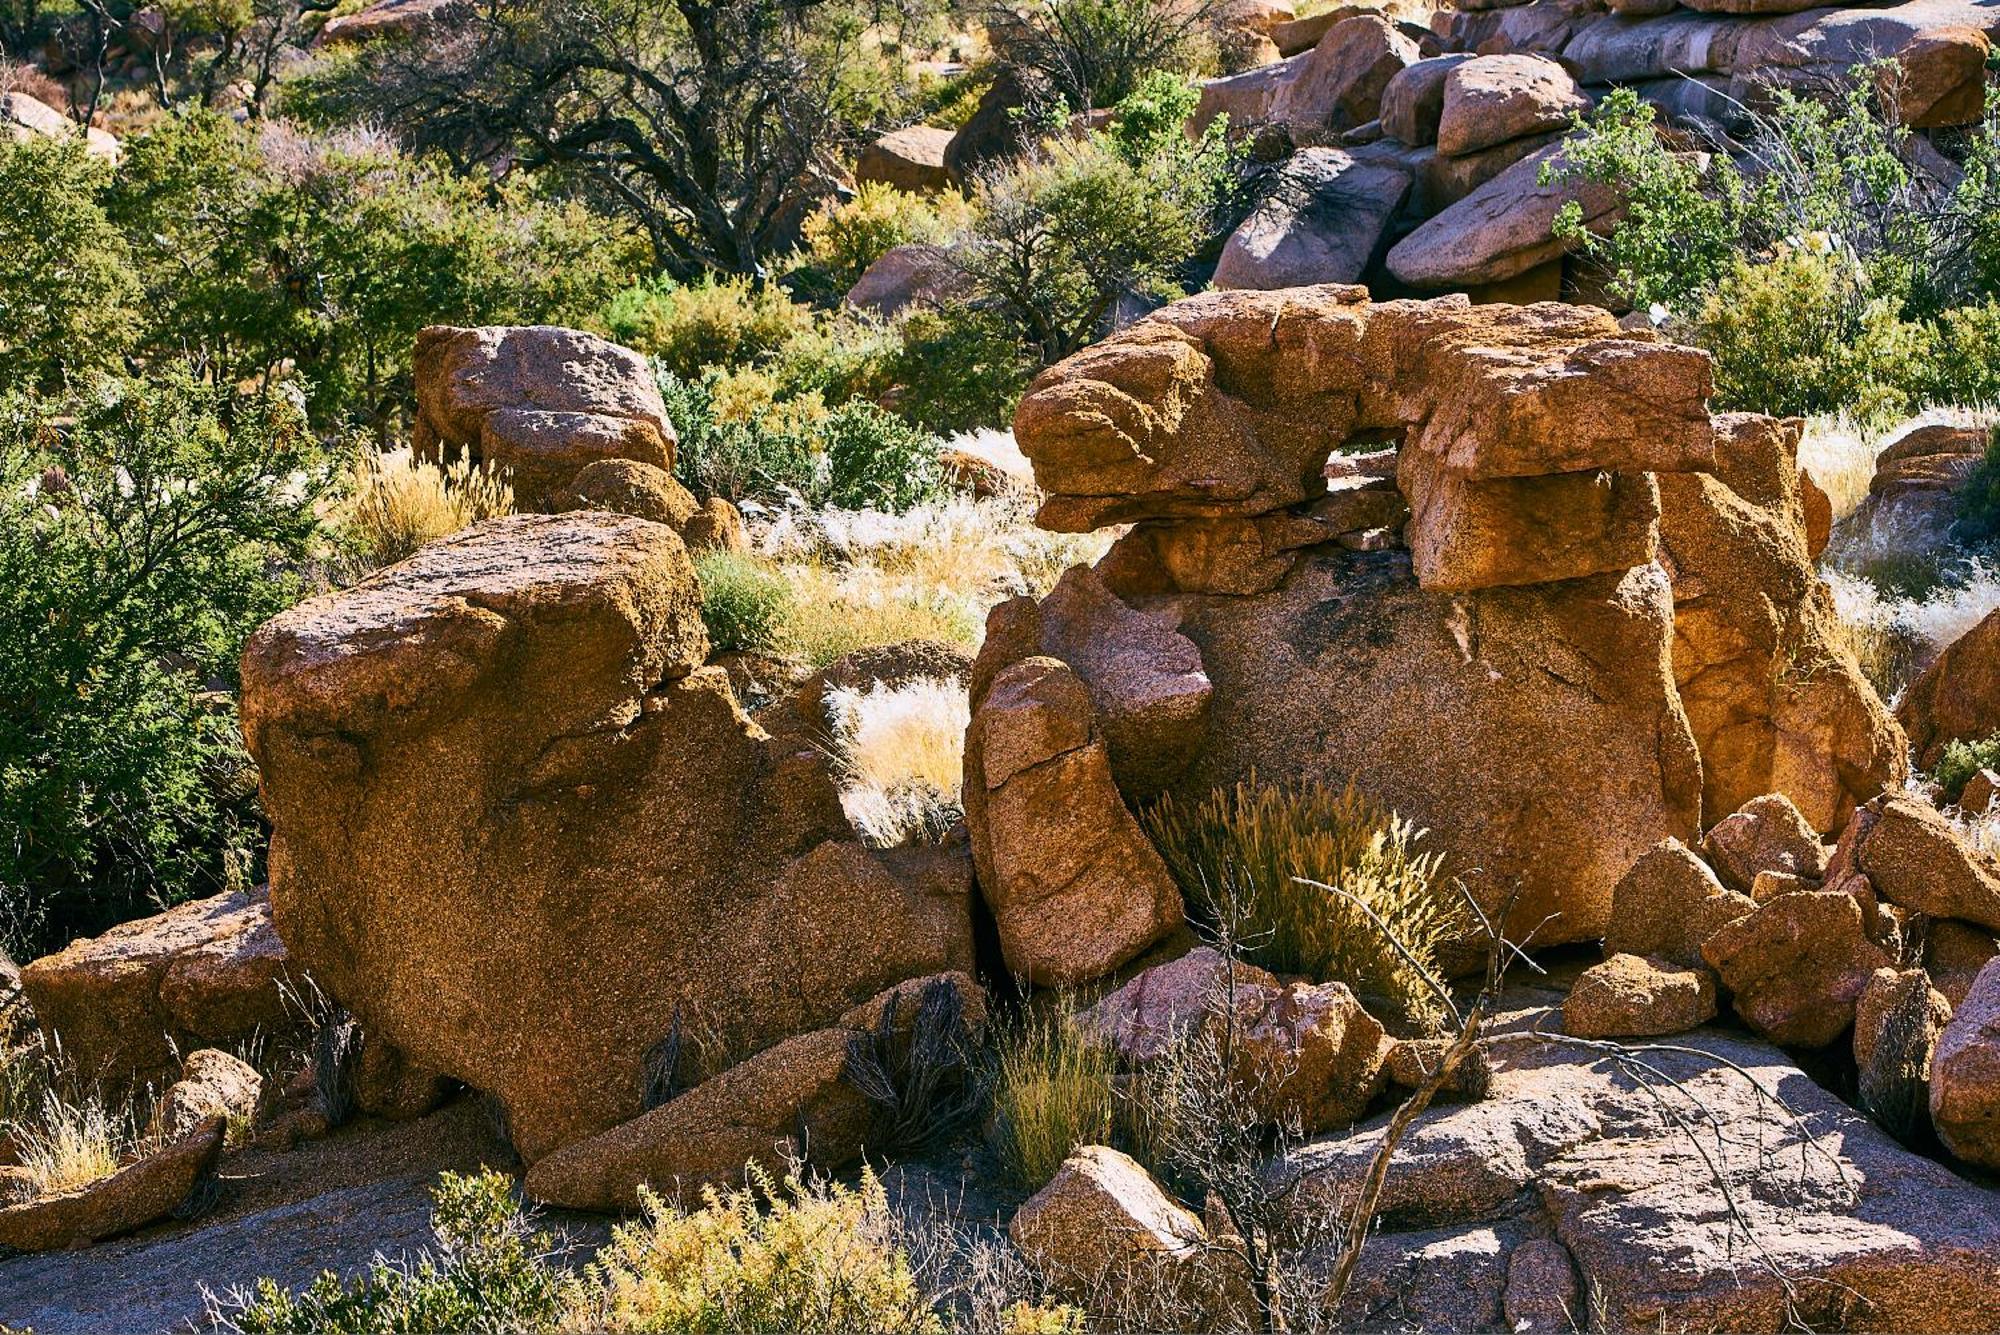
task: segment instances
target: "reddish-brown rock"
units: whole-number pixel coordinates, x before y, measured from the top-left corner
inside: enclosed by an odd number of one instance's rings
[[[2000,861],[1968,844],[1942,815],[1923,800],[1899,793],[1879,798],[1867,808],[1873,820],[1859,846],[1858,861],[1880,895],[1897,904],[1939,918],[1958,919],[2000,931]]]
[[[1758,905],[1749,897],[1724,887],[1708,864],[1678,840],[1668,839],[1646,851],[1615,886],[1603,944],[1607,953],[1658,957],[1685,967],[1704,967],[1701,944],[1721,928],[1752,914]]]
[[[1563,1005],[1563,1031],[1578,1038],[1648,1037],[1680,1033],[1706,1023],[1716,1015],[1715,977],[1705,968],[1683,968],[1664,961],[1630,954],[1615,954],[1579,975]]]
[[[1989,1167],[2000,1167],[2000,964],[1988,963],[1939,1037],[1930,1068],[1929,1108],[1936,1131],[1948,1149],[1962,1159]]]
[[[1591,103],[1562,65],[1544,55],[1483,55],[1449,69],[1444,84],[1435,144],[1442,155],[1455,156],[1476,152],[1507,141],[1568,127]]]
[[[1895,714],[1908,735],[1919,768],[1934,768],[1949,743],[1960,740],[1977,741],[2000,733],[2000,611],[1993,612],[1950,644],[1907,690]]]
[[[948,188],[951,183],[945,160],[945,153],[955,131],[939,127],[916,125],[890,132],[870,142],[857,154],[854,171],[857,182],[875,181],[912,193],[933,192]]]
[[[1753,799],[1712,826],[1704,838],[1703,849],[1724,882],[1745,893],[1753,890],[1758,877],[1769,872],[1819,881],[1826,876],[1831,854],[1791,800],[1782,794],[1769,794]]]
[[[204,1174],[212,1171],[225,1137],[221,1118],[211,1118],[182,1137],[163,1146],[148,1146],[141,1156],[104,1179],[65,1192],[42,1195],[0,1208],[0,1245],[29,1253],[80,1248],[156,1221],[183,1204]]]
[[[1730,991],[1738,1014],[1752,1027],[1775,1042],[1802,1047],[1821,1047],[1841,1036],[1853,1024],[1856,1001],[1876,970],[1889,966],[1889,958],[1865,936],[1860,907],[1853,898],[1836,890],[1783,895],[1709,937],[1703,948],[1704,957]]]

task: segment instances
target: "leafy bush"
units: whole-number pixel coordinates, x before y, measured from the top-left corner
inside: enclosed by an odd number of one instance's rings
[[[644,1221],[619,1226],[589,1273],[601,1290],[589,1308],[586,1324],[593,1329],[698,1335],[842,1335],[862,1331],[887,1335],[942,1335],[944,1326],[913,1277],[908,1258],[895,1243],[896,1225],[881,1185],[865,1169],[859,1187],[789,1178],[780,1186],[753,1165],[747,1189],[723,1193],[706,1188],[701,1207],[685,1211],[646,1192]]]
[[[1228,915],[1246,957],[1269,970],[1346,983],[1375,1010],[1419,1024],[1436,1020],[1436,998],[1376,923],[1351,901],[1296,882],[1300,877],[1336,887],[1368,907],[1419,963],[1435,971],[1441,951],[1469,929],[1459,888],[1443,872],[1439,856],[1418,850],[1423,833],[1355,791],[1312,782],[1277,785],[1240,784],[1189,804],[1170,795],[1153,804],[1141,818],[1198,918],[1213,923]]]
[[[18,141],[0,140],[0,392],[59,389],[70,374],[112,366],[138,332],[134,312],[138,292],[125,239],[108,220],[100,199],[111,170],[76,143],[30,136]]]
[[[704,622],[713,648],[718,651],[770,651],[779,649],[786,615],[792,601],[791,591],[783,577],[752,557],[720,550],[702,554],[695,563],[702,594]]]
[[[950,304],[941,309],[914,311],[901,324],[902,343],[887,372],[898,388],[895,408],[902,417],[937,432],[965,431],[1009,421],[1038,364],[1025,353],[1011,324],[1001,312],[965,304]]]
[[[1114,1132],[1116,1056],[1109,1046],[1082,1029],[1071,1016],[1067,998],[1057,997],[1052,1008],[1023,1016],[1001,1035],[993,1097],[992,1144],[1004,1172],[1019,1187],[1035,1191],[1046,1185],[1066,1158],[1080,1146],[1109,1143]]]
[[[1933,776],[1947,801],[1957,802],[1969,781],[1981,769],[2000,769],[2000,732],[1978,740],[1956,740],[1948,744],[1941,755],[1933,772]]]
[[[295,596],[299,581],[281,572],[309,552],[318,531],[314,507],[327,486],[328,468],[295,400],[275,389],[242,398],[169,367],[151,381],[104,381],[86,395],[52,401],[18,401],[0,411],[0,829],[0,898],[29,954],[131,916],[143,907],[242,884],[253,869],[245,829],[254,826],[251,784],[232,710],[203,691],[233,679],[243,638]]]
[[[1053,95],[1072,111],[1112,106],[1131,94],[1152,71],[1194,74],[1213,56],[1216,38],[1223,30],[1225,5],[1218,0],[1037,0],[1010,13],[1000,54],[1007,63],[1051,84]]]
[[[1860,422],[1880,422],[1914,408],[1908,384],[1927,351],[1920,328],[1897,318],[1894,300],[1876,295],[1852,258],[1830,244],[1826,253],[1794,248],[1763,264],[1735,263],[1708,293],[1690,327],[1693,340],[1714,355],[1716,406],[1795,417],[1843,410]]]
[[[655,358],[664,369],[685,380],[698,379],[706,369],[759,364],[774,355],[788,340],[811,329],[813,313],[775,285],[754,283],[750,278],[709,276],[684,286],[663,278],[637,284],[618,293],[603,310],[600,321],[610,338]]]
[[[212,1328],[235,1335],[410,1335],[434,1332],[474,1332],[480,1335],[526,1335],[554,1328],[580,1302],[578,1283],[543,1259],[553,1246],[547,1235],[533,1234],[513,1199],[509,1178],[494,1171],[473,1174],[443,1173],[433,1193],[435,1249],[405,1264],[379,1258],[360,1281],[350,1286],[328,1271],[297,1296],[267,1278],[250,1291],[209,1298]]]

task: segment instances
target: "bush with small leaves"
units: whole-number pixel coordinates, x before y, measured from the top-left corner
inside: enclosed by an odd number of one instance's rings
[[[696,575],[702,591],[702,615],[714,651],[769,652],[779,648],[792,593],[783,576],[756,558],[728,551],[711,551],[696,560]]]
[[[769,359],[790,339],[812,327],[813,313],[778,287],[741,277],[710,277],[682,285],[664,278],[642,282],[617,293],[604,308],[598,320],[611,339],[657,359],[660,365],[682,379],[697,379],[706,369],[758,364]]]
[[[2000,731],[1981,739],[1961,739],[1950,742],[1943,750],[1932,774],[1946,801],[1958,802],[1970,780],[1982,769],[2000,769]]]

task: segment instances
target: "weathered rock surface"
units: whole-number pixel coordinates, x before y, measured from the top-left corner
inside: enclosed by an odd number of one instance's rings
[[[638,354],[590,333],[550,326],[461,328],[433,325],[417,335],[413,374],[418,410],[413,439],[420,454],[468,452],[474,460],[509,472],[517,504],[524,510],[542,509],[585,465],[605,459],[632,459],[671,471],[676,437],[646,360]]]
[[[1875,800],[1865,812],[1872,819],[1858,845],[1858,862],[1880,894],[1898,905],[1940,918],[1958,919],[2000,931],[2000,862],[1968,845],[1936,809],[1920,799],[1896,792]]]
[[[168,1214],[187,1200],[201,1176],[211,1170],[223,1144],[222,1119],[211,1118],[176,1140],[153,1148],[109,1177],[69,1191],[42,1195],[26,1202],[0,1207],[0,1246],[34,1252],[76,1248],[141,1227]]]
[[[1857,1001],[1853,1046],[1857,1072],[1858,1105],[1899,1138],[1908,1139],[1927,1115],[1929,1079],[1935,1051],[1953,1010],[1922,969],[1885,968],[1874,973]]]
[[[832,1026],[785,1039],[625,1123],[554,1152],[532,1165],[523,1185],[528,1195],[541,1203],[585,1209],[631,1211],[640,1207],[640,1187],[647,1185],[671,1198],[693,1201],[703,1186],[740,1184],[747,1163],[781,1176],[789,1160],[807,1159],[822,1170],[840,1169],[862,1154],[874,1108],[847,1073],[851,1043],[878,1023],[892,996],[903,1024],[915,1013],[926,979],[900,984],[845,1014]],[[946,974],[941,981],[959,991],[968,1016],[984,1024],[984,995],[968,976]]]
[[[1318,1132],[1351,1124],[1383,1088],[1383,1030],[1343,983],[1293,983],[1278,987],[1249,985],[1236,990],[1231,1077],[1268,1121]],[[1226,1022],[1227,1004],[1221,1014],[1210,1015],[1208,1022],[1220,1052],[1219,1027]]]
[[[328,19],[316,40],[323,45],[362,44],[392,37],[411,37],[427,31],[465,10],[464,0],[379,0],[357,12]]]
[[[1337,148],[1305,148],[1294,155],[1278,172],[1269,194],[1230,236],[1218,261],[1214,277],[1216,287],[1270,289],[1358,281],[1379,252],[1391,222],[1409,194],[1411,177],[1393,166],[1360,162]]]
[[[1751,891],[1761,874],[1776,873],[1818,881],[1826,875],[1831,854],[1794,803],[1781,793],[1754,798],[1713,825],[1704,838],[1703,849],[1723,880],[1738,891]]]
[[[1685,967],[1705,967],[1701,944],[1721,928],[1755,913],[1757,905],[1750,897],[1725,888],[1707,863],[1677,839],[1666,840],[1644,852],[1615,887],[1603,942],[1606,953],[1657,957]]]
[[[1707,1022],[1716,1015],[1715,979],[1706,968],[1688,968],[1632,954],[1614,954],[1579,976],[1563,1006],[1564,1032],[1579,1038],[1648,1037],[1679,1033]]]
[[[1589,107],[1590,101],[1562,65],[1544,56],[1518,54],[1484,56],[1450,67],[1445,78],[1435,142],[1441,155],[1459,156],[1522,137],[1567,128],[1575,116]]]
[[[668,471],[655,465],[627,459],[607,459],[586,465],[557,493],[551,508],[558,512],[581,509],[602,510],[641,518],[668,525],[679,534],[700,509],[700,503]]]
[[[1934,1127],[1945,1146],[1962,1159],[1989,1167],[2000,1167],[2000,964],[1988,963],[1938,1038],[1930,1070],[1929,1107]]]
[[[81,939],[22,968],[23,989],[44,1030],[55,1038],[80,1073],[113,1082],[156,1077],[172,1067],[176,1052],[248,1039],[259,1033],[279,1037],[299,1027],[302,1016],[286,1004],[284,990],[295,982],[285,946],[273,928],[270,895],[263,888],[190,902],[156,916],[122,924],[95,938]]]
[[[1200,946],[1174,960],[1145,969],[1074,1017],[1080,1030],[1108,1044],[1126,1065],[1139,1065],[1154,1060],[1201,1030],[1211,1014],[1225,1006],[1232,979],[1237,989],[1275,992],[1282,986],[1274,975],[1239,960],[1225,972],[1226,958],[1212,947]]]
[[[1785,794],[1821,834],[1839,830],[1856,804],[1901,781],[1906,771],[1904,738],[1849,652],[1831,597],[1809,560],[1796,457],[1801,424],[1747,415],[1718,416],[1712,474],[1661,473],[1661,542],[1673,579],[1675,610],[1673,662],[1676,684],[1702,752],[1705,820],[1714,821],[1764,793]]]
[[[843,299],[846,306],[888,317],[916,306],[935,306],[967,290],[969,280],[942,247],[926,243],[905,243],[891,247],[870,264]]]
[[[1979,741],[2000,732],[2000,611],[1995,611],[1951,643],[1910,686],[1897,706],[1896,718],[1908,734],[1918,768],[1928,769],[1936,766],[1947,745],[1956,740]]]
[[[298,961],[364,1025],[423,1066],[498,1096],[521,1154],[531,1161],[640,1113],[647,1052],[679,1024],[712,1026],[732,1051],[752,1051],[817,1027],[897,981],[970,964],[969,886],[963,862],[872,853],[855,841],[824,760],[808,739],[769,736],[741,713],[720,669],[698,667],[707,652],[691,565],[682,544],[663,525],[596,512],[490,520],[344,592],[310,600],[260,629],[245,651],[243,717],[274,829],[271,858],[276,922]]]
[[[2000,1257],[2000,1198],[1902,1147],[1770,1048],[1755,1041],[1699,1030],[1645,1059],[1682,1087],[1641,1088],[1636,1073],[1560,1039],[1500,1035],[1491,1041],[1497,1071],[1487,1101],[1424,1113],[1394,1157],[1384,1192],[1384,1246],[1437,1236],[1397,1230],[1467,1230],[1478,1224],[1524,1219],[1545,1229],[1571,1253],[1593,1328],[1770,1331],[1785,1326],[1789,1285],[1805,1320],[1886,1329],[1986,1329],[2000,1321],[2000,1294],[1985,1280]],[[1356,1135],[1311,1143],[1274,1167],[1278,1184],[1302,1179],[1289,1200],[1300,1220],[1336,1216],[1358,1187],[1381,1136],[1380,1122]],[[1779,1273],[1743,1260],[1746,1250],[1767,1258]],[[1527,1028],[1539,1012],[1511,1018],[1503,1028]],[[1796,1122],[1757,1086],[1798,1111]]]
[[[1182,923],[1180,890],[1121,797],[1086,683],[1060,659],[1036,656],[987,674],[976,666],[972,717],[965,752],[965,798],[980,888],[994,916],[1008,969],[1037,984],[1075,983],[1100,976],[1136,956]]]
[[[1421,57],[1417,45],[1392,22],[1378,14],[1361,13],[1334,24],[1308,54],[1299,57],[1271,98],[1268,118],[1300,126],[1347,130],[1377,118],[1384,87],[1396,73]]]
[[[1450,1039],[1399,1039],[1389,1045],[1384,1058],[1384,1074],[1390,1084],[1402,1089],[1415,1090],[1423,1087],[1435,1076],[1450,1046]],[[1492,1067],[1483,1047],[1475,1045],[1465,1053],[1433,1097],[1437,1104],[1483,1099],[1490,1085]]]
[[[1200,1218],[1175,1203],[1136,1161],[1106,1146],[1085,1146],[1069,1156],[1054,1179],[1016,1212],[1007,1230],[1012,1241],[1055,1287],[1107,1317],[1139,1321],[1151,1326],[1185,1324],[1191,1312],[1226,1321],[1242,1312],[1247,1289],[1209,1246],[1209,1236]]]
[[[1412,231],[1388,251],[1386,265],[1397,279],[1418,288],[1452,288],[1494,283],[1518,276],[1566,253],[1572,244],[1552,234],[1557,213],[1572,200],[1581,205],[1583,226],[1595,232],[1607,231],[1621,214],[1622,202],[1613,188],[1579,179],[1541,184],[1543,165],[1559,159],[1560,147],[1553,145],[1515,163]]]
[[[1954,1007],[1962,1005],[1974,982],[1987,963],[2000,954],[2000,941],[1992,932],[1972,925],[1946,919],[1932,922],[1924,944],[1923,964],[1938,989]]]
[[[1841,525],[1842,537],[1878,550],[1929,550],[1945,545],[1957,516],[1957,495],[1985,452],[1988,434],[1981,428],[1920,421],[1903,430],[1880,449],[1867,497]]]
[[[939,127],[916,125],[890,132],[867,144],[856,157],[854,173],[858,182],[880,182],[911,193],[932,192],[947,188],[951,183],[944,157],[955,131]]]
[[[1891,964],[1887,956],[1865,934],[1861,910],[1854,898],[1838,890],[1785,894],[1709,937],[1703,947],[1704,957],[1733,995],[1735,1010],[1752,1027],[1775,1042],[1802,1047],[1822,1047],[1844,1034],[1854,1021],[1855,1003],[1874,972]]]
[[[1398,71],[1384,88],[1380,106],[1383,134],[1413,148],[1436,143],[1445,99],[1447,78],[1455,68],[1474,58],[1471,53],[1454,53],[1419,60]]]

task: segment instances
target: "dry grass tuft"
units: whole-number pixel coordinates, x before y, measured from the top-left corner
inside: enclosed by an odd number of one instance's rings
[[[472,464],[468,453],[447,464],[415,459],[406,449],[390,452],[367,451],[355,462],[351,493],[337,521],[351,539],[362,573],[403,560],[429,542],[459,532],[473,523],[514,512],[513,490],[504,477]]]
[[[134,1121],[128,1112],[115,1111],[95,1096],[67,1102],[53,1090],[47,1090],[38,1115],[18,1126],[17,1141],[20,1165],[26,1168],[39,1192],[45,1194],[75,1190],[115,1174],[137,1139]]]
[[[1994,412],[1962,407],[1933,407],[1911,418],[1880,426],[1862,424],[1845,413],[1809,418],[1799,447],[1799,464],[1830,497],[1836,524],[1853,513],[1868,494],[1875,470],[1877,455],[1890,439],[1911,427],[1922,424],[1989,425],[1997,418]]]
[[[1916,676],[1950,643],[1974,627],[2000,605],[2000,570],[1979,561],[1966,568],[1962,582],[1938,587],[1922,598],[1887,597],[1867,578],[1831,569],[1822,572],[1852,652],[1882,699],[1893,704]]]
[[[1006,1174],[1023,1189],[1038,1190],[1052,1178],[1065,1159],[1080,1146],[1109,1143],[1114,1129],[1116,1058],[1110,1047],[1076,1023],[1067,998],[1056,998],[1053,1009],[1025,1015],[1001,1036],[993,1098],[993,1147]]]
[[[964,738],[970,716],[965,686],[954,679],[924,678],[894,689],[878,682],[864,691],[840,689],[828,692],[826,706],[833,724],[837,759],[843,778],[842,804],[849,818],[866,841],[880,848],[941,839],[962,814],[960,799]]]
[[[1345,983],[1377,1013],[1427,1028],[1438,1020],[1436,997],[1376,925],[1352,903],[1297,882],[1302,877],[1336,887],[1366,904],[1425,967],[1435,972],[1442,951],[1469,931],[1467,910],[1457,884],[1445,875],[1438,855],[1418,849],[1424,833],[1349,787],[1342,791],[1317,782],[1265,786],[1249,782],[1190,803],[1166,796],[1144,813],[1143,822],[1198,916],[1213,923],[1229,912],[1247,959],[1271,970]]]

